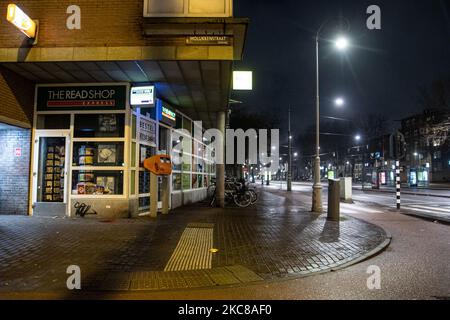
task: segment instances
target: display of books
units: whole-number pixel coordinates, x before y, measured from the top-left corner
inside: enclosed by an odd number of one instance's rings
[[[101,164],[116,164],[116,145],[98,145],[98,163]]]
[[[104,194],[115,194],[115,177],[97,177],[97,178],[96,182],[98,187],[100,187],[104,188],[103,191]]]
[[[62,202],[64,193],[63,187],[64,185],[64,177],[60,176],[63,169],[65,156],[65,148],[62,146],[48,146],[45,161],[44,185],[43,192],[43,198],[45,202]]]
[[[99,131],[103,133],[112,133],[117,131],[117,122],[116,115],[112,114],[107,114],[109,115],[100,115],[99,118]]]
[[[78,183],[77,186],[77,193],[80,195],[90,195],[95,193],[96,191],[96,185],[93,183],[88,182],[86,183],[82,182],[84,183]]]

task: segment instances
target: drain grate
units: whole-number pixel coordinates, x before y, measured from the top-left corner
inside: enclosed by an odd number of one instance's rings
[[[210,250],[213,246],[213,227],[191,227],[189,226],[184,231],[175,249],[164,270],[165,271],[174,271],[193,270],[212,269],[212,254]]]

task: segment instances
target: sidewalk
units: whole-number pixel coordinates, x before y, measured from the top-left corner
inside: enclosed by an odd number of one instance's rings
[[[328,222],[324,216],[319,217],[308,212],[309,203],[302,203],[294,197],[286,198],[283,193],[262,191],[258,205],[245,209],[238,208],[212,209],[203,204],[199,204],[174,210],[169,216],[160,216],[156,219],[117,220],[110,222],[103,222],[93,219],[68,219],[7,216],[0,216],[0,296],[14,292],[60,292],[67,297],[73,296],[66,288],[66,270],[69,265],[79,265],[82,273],[82,290],[87,291],[110,291],[184,289],[228,285],[241,285],[261,281],[274,281],[291,277],[298,277],[337,269],[369,257],[389,245],[389,236],[380,227],[346,216],[341,223]],[[217,249],[216,254],[209,251],[213,248]]]

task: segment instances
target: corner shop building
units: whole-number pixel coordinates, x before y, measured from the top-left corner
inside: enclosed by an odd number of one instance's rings
[[[38,43],[32,46],[26,37],[4,18],[7,11],[7,2],[0,5],[0,214],[60,215],[75,216],[77,203],[89,205],[101,216],[127,217],[148,211],[150,194],[149,175],[142,167],[142,160],[154,154],[170,152],[173,145],[172,138],[175,129],[180,128],[193,132],[194,121],[202,121],[203,127],[225,129],[225,113],[228,107],[233,61],[242,59],[248,20],[232,17],[232,0],[137,0],[121,1],[81,0],[76,3],[67,1],[30,0],[15,2],[31,18],[39,21]],[[206,188],[213,177],[223,177],[223,167],[210,162],[206,157],[208,147],[204,142],[186,137],[183,141],[183,149],[192,151],[183,153],[183,165],[175,166],[171,178],[171,208],[201,200],[206,196]],[[146,84],[154,85],[155,95],[154,108],[130,107],[131,87]],[[81,9],[81,29],[67,28],[68,9],[74,3]]]

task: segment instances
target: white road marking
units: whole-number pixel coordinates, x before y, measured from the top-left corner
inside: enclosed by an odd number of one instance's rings
[[[432,212],[435,211],[446,213],[450,215],[450,208],[442,209],[444,208],[433,207],[429,206],[417,205],[414,204],[406,207],[412,209],[414,208],[419,209],[423,209],[423,210]]]

